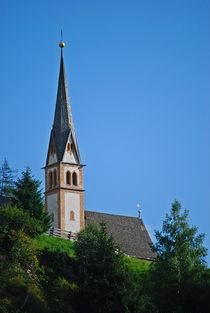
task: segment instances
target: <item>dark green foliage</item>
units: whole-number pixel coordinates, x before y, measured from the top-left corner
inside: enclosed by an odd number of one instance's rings
[[[21,285],[20,281],[16,283],[11,281],[11,285],[8,281],[4,294],[0,294],[0,313],[35,313],[33,312],[40,313],[47,313],[45,304],[43,300],[39,298],[37,290],[33,288],[32,290],[31,290],[25,286]]]
[[[6,158],[5,158],[3,163],[1,167],[0,168],[0,195],[7,197],[9,197],[12,195],[12,191],[14,187],[14,177],[17,171],[11,169]]]
[[[120,312],[128,312],[126,293],[127,295],[128,282],[126,272],[126,268],[123,261],[123,254],[118,246],[111,237],[107,234],[105,226],[98,227],[97,225],[89,225],[86,229],[79,233],[78,239],[75,243],[75,250],[76,256],[79,266],[78,278],[79,292],[79,297],[84,300],[80,302],[80,311],[83,312],[101,313],[106,312],[106,313],[111,312],[115,313]]]
[[[182,313],[210,313],[210,271],[206,269],[205,260],[206,250],[202,245],[203,236],[197,234],[197,229],[188,225],[188,214],[186,210],[182,215],[180,205],[177,201],[173,204],[171,212],[164,221],[162,231],[156,232],[157,242],[156,247],[157,259],[154,263],[124,256],[119,247],[107,233],[105,225],[98,226],[90,225],[78,235],[78,240],[74,242],[60,238],[52,237],[45,234],[37,236],[43,228],[37,221],[38,216],[34,216],[30,210],[10,206],[0,208],[0,313],[89,313]]]
[[[136,259],[126,257],[124,260],[127,268],[127,272],[129,279],[129,289],[127,289],[127,297],[129,305],[129,312],[136,313],[157,313],[156,307],[153,302],[151,296],[151,292],[149,287],[150,283],[150,277],[149,272],[150,274],[151,261],[147,261]]]
[[[157,253],[157,258],[152,267],[152,276],[151,276],[153,288],[152,287],[154,300],[161,312],[169,313],[174,312],[202,312],[196,307],[200,296],[197,292],[203,283],[204,274],[206,270],[205,257],[207,253],[206,249],[202,246],[204,235],[197,235],[197,227],[190,227],[188,223],[188,211],[186,210],[181,214],[181,204],[176,200],[172,205],[171,214],[167,214],[163,224],[162,231],[156,231],[156,236],[157,242],[155,246],[155,249]]]
[[[51,252],[45,249],[40,256],[40,263],[45,269],[45,279],[43,282],[43,287],[45,291],[45,297],[47,302],[49,313],[58,313],[62,312],[69,313],[77,312],[75,310],[77,298],[78,289],[77,284],[77,279],[78,265],[75,259],[69,256],[64,252]],[[66,240],[67,243],[70,244],[70,242]]]
[[[31,307],[32,305],[35,312],[43,312],[44,304],[42,293],[39,287],[39,283],[41,275],[35,247],[32,240],[24,231],[29,231],[30,227],[33,227],[33,223],[26,213],[19,209],[11,207],[5,207],[0,209],[0,213],[1,217],[0,222],[0,300],[0,312],[28,312],[26,313],[33,312]]]
[[[41,232],[42,229],[40,225],[38,224],[36,219],[31,217],[28,213],[29,212],[23,211],[23,210],[11,205],[3,207],[0,208],[0,236],[1,240],[5,239],[5,241],[9,246],[10,238],[11,234],[12,234],[17,231],[20,230],[31,237],[34,237]],[[1,245],[0,250],[2,247]]]
[[[28,168],[22,172],[22,176],[16,181],[13,194],[14,194],[13,204],[20,208],[29,213],[32,218],[36,219],[37,223],[39,224],[40,234],[47,231],[51,225],[51,218],[48,213],[44,210],[44,206],[43,202],[42,193],[40,189],[40,181],[36,180],[31,174],[30,168]]]

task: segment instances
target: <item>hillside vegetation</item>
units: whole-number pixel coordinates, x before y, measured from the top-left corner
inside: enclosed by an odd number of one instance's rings
[[[198,234],[197,228],[188,224],[188,211],[182,211],[180,203],[176,200],[172,205],[170,213],[166,215],[161,231],[156,231],[156,243],[154,248],[157,255],[156,260],[152,262],[131,258],[125,255],[119,246],[106,231],[106,225],[89,225],[77,235],[77,241],[72,241],[45,235],[51,224],[51,217],[45,212],[39,188],[40,183],[33,178],[28,168],[17,181],[15,187],[5,188],[4,192],[14,193],[15,197],[10,205],[0,207],[0,313],[96,313],[210,313],[210,272],[206,265],[205,258],[208,252],[203,245],[204,234]]]
[[[57,237],[50,236],[45,234],[43,234],[34,239],[34,243],[37,249],[40,251],[46,250],[50,252],[62,253],[66,253],[69,257],[75,257],[74,244],[72,241]]]
[[[35,245],[38,250],[41,251],[45,250],[52,253],[65,253],[70,257],[71,257],[75,258],[75,254],[74,243],[73,241],[57,237],[50,236],[45,234],[44,234],[34,239],[34,241]],[[147,271],[149,271],[151,263],[151,261],[147,260],[143,260],[132,257],[124,256],[124,259],[125,263],[131,271],[133,271],[137,273],[141,273]]]

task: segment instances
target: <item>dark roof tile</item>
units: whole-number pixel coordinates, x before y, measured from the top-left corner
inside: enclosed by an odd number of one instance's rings
[[[107,228],[108,233],[111,234],[116,241],[121,247],[122,249],[127,255],[137,257],[143,259],[155,259],[155,253],[151,250],[152,242],[145,226],[142,220],[138,218],[134,217],[122,216],[96,212],[89,211],[85,211],[85,221],[86,225],[93,223],[101,224],[99,223],[105,223]]]

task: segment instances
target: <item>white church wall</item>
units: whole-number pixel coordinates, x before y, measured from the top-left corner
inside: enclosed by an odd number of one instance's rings
[[[77,164],[77,160],[75,154],[75,153],[67,151],[65,151],[63,159],[63,162],[69,163],[73,163]]]
[[[65,230],[71,231],[72,232],[76,232],[80,231],[80,195],[75,193],[65,192]],[[75,219],[73,220],[74,221],[70,220],[70,212],[73,210]]]
[[[75,151],[70,150],[72,149],[71,147],[73,142],[72,141],[71,135],[68,139],[66,146],[66,147],[63,158],[63,162],[69,163],[73,163],[77,164],[78,162],[75,152]],[[69,144],[70,145],[70,149],[68,152],[67,148]]]
[[[47,209],[49,213],[49,214],[53,214],[54,218],[54,220],[52,224],[52,226],[57,228],[59,227],[58,218],[58,196],[56,192],[55,194],[51,194],[47,196]]]

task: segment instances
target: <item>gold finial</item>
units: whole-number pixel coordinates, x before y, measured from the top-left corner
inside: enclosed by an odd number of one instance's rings
[[[62,41],[60,41],[59,44],[59,46],[61,49],[65,47],[65,43]]]
[[[65,44],[63,40],[63,36],[62,29],[61,30],[61,41],[59,42],[59,46],[61,49],[65,47]]]

